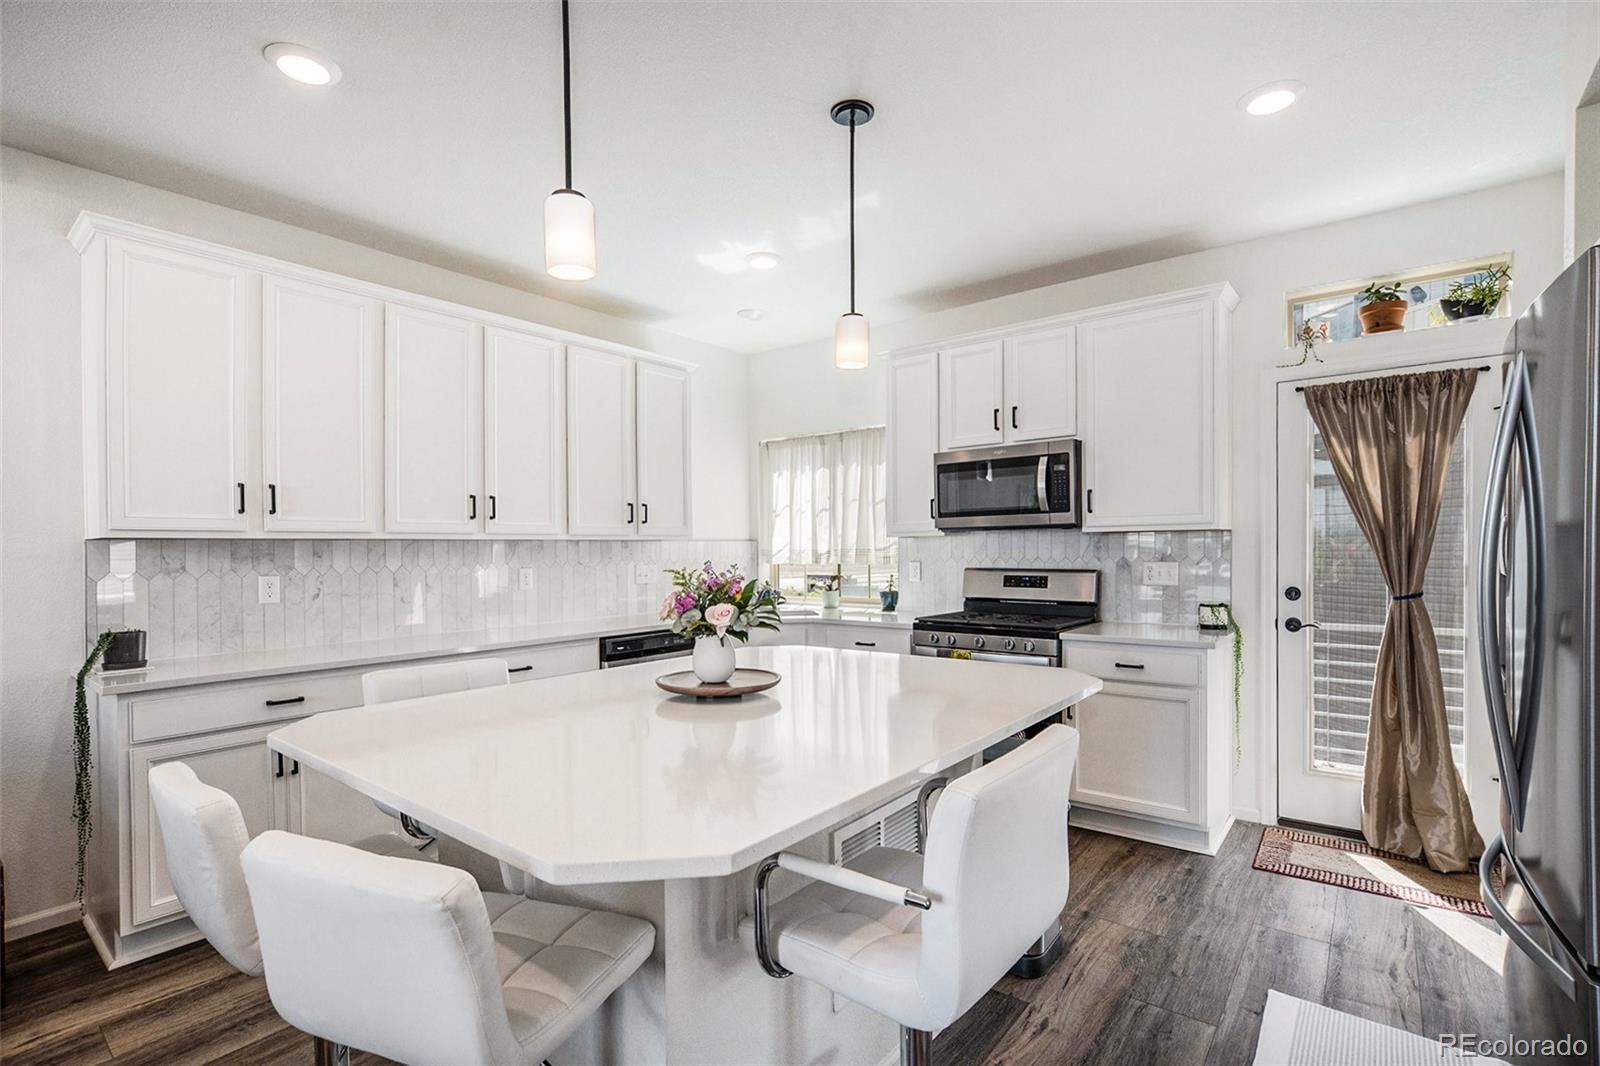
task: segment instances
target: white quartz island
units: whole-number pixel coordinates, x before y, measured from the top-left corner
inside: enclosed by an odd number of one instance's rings
[[[653,679],[687,664],[659,662],[317,715],[271,733],[271,748],[535,876],[537,897],[605,906],[647,918],[658,926],[656,956],[552,1062],[876,1062],[894,1055],[896,1028],[852,1004],[835,1013],[831,995],[798,979],[767,979],[736,929],[750,906],[752,865],[780,848],[806,851],[826,860],[826,830],[967,761],[988,745],[1098,692],[1100,680],[1077,671],[806,647],[740,649],[739,664],[776,670],[784,681],[764,694],[726,703],[669,697]]]

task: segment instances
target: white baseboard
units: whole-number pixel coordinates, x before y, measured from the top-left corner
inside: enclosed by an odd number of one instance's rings
[[[8,920],[4,926],[4,939],[10,941],[72,923],[78,920],[80,913],[79,905],[75,900],[67,903]]]
[[[1235,820],[1239,821],[1264,824],[1264,820],[1260,807],[1245,807],[1235,806],[1231,813]]]

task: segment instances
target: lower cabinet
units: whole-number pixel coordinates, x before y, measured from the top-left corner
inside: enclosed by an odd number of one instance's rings
[[[1080,750],[1070,795],[1072,824],[1214,855],[1233,820],[1230,812],[1232,736],[1231,666],[1219,649],[1067,641],[1066,666],[1103,678],[1103,690],[1069,709],[1066,719],[1080,731]]]
[[[906,629],[846,624],[824,624],[807,627],[811,630],[809,643],[815,646],[822,646],[853,650],[888,652],[910,655],[910,631]]]

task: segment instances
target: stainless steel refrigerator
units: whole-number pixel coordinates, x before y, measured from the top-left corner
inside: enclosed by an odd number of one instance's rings
[[[1510,1032],[1497,1036],[1566,1043],[1514,1045],[1499,1053],[1517,1062],[1600,1062],[1600,875],[1600,756],[1596,709],[1600,686],[1600,621],[1596,593],[1600,513],[1595,480],[1600,473],[1600,250],[1599,245],[1580,256],[1515,322],[1489,481],[1479,558],[1480,649],[1501,792],[1501,835],[1489,843],[1480,869],[1483,899],[1509,938],[1504,974]],[[1505,894],[1497,898],[1490,884],[1496,869],[1504,876]]]

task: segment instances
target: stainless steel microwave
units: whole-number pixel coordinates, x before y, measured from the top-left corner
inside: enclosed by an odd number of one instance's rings
[[[1081,443],[1074,438],[937,453],[935,457],[936,476],[935,521],[936,529],[994,529],[1039,526],[1074,527],[1080,525],[1080,485]]]

